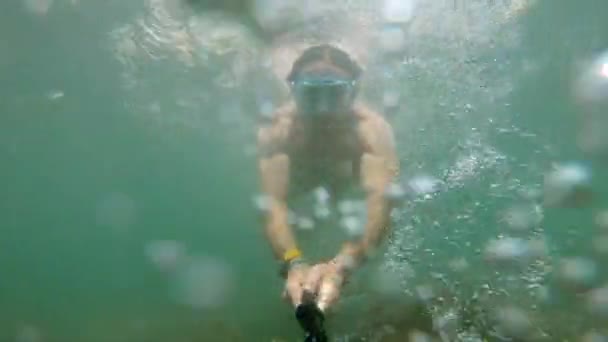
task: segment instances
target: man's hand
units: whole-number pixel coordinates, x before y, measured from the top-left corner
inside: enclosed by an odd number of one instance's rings
[[[323,273],[318,287],[317,298],[317,305],[322,312],[326,312],[330,307],[336,303],[339,298],[342,287],[345,283],[346,277],[345,269],[334,259],[324,265]]]
[[[301,303],[302,294],[306,292],[312,295],[315,299],[320,310],[324,312],[338,300],[341,289],[346,279],[345,268],[335,258],[331,261],[317,264],[311,267],[305,266],[301,266],[297,269],[290,271],[286,284],[286,292],[287,296],[291,301],[294,307]]]
[[[305,264],[296,264],[288,271],[283,295],[285,299],[290,301],[295,308],[301,303],[306,283],[307,277],[311,268]]]

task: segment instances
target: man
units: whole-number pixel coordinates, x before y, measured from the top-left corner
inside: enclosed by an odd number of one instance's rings
[[[389,228],[390,201],[385,195],[387,187],[398,177],[399,167],[392,130],[382,116],[355,102],[361,69],[345,52],[331,45],[318,45],[305,50],[295,62],[287,78],[294,100],[276,112],[271,123],[260,128],[258,133],[259,167],[262,191],[269,201],[265,225],[265,232],[276,258],[282,263],[285,279],[285,294],[294,306],[299,305],[305,292],[313,294],[320,310],[325,312],[335,303],[346,280],[366,259],[370,252],[382,242]],[[306,263],[288,221],[289,207],[288,199],[299,190],[307,190],[324,185],[332,195],[338,195],[352,185],[358,185],[365,191],[367,219],[363,233],[358,239],[345,241],[335,256],[328,261],[312,265]]]

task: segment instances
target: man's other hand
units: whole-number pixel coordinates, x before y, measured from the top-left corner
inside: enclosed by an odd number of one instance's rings
[[[346,276],[343,268],[339,263],[334,260],[332,260],[324,264],[323,274],[318,284],[317,295],[317,305],[322,312],[325,312],[338,301],[343,284],[344,285]]]
[[[299,294],[307,292],[313,295],[320,310],[324,312],[338,300],[341,289],[345,279],[344,268],[339,265],[335,260],[330,260],[332,261],[317,264],[307,269],[305,279]]]
[[[305,289],[307,277],[310,272],[311,267],[305,264],[299,264],[292,267],[288,272],[283,295],[285,299],[290,301],[295,308],[301,303],[302,299],[302,295]]]

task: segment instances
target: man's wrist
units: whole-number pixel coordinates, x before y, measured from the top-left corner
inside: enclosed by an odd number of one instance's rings
[[[293,248],[288,250],[284,253],[281,261],[280,262],[280,270],[279,272],[281,277],[286,278],[290,270],[296,267],[301,266],[305,264],[305,260],[303,259],[302,254],[300,250],[296,248]]]
[[[360,266],[365,262],[366,258],[366,254],[364,249],[361,243],[347,242],[343,247],[339,253],[334,259],[334,262],[336,262],[340,270],[345,273],[350,273]]]

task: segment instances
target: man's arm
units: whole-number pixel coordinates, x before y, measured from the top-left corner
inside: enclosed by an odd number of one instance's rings
[[[363,235],[359,241],[346,243],[342,249],[339,255],[347,258],[356,265],[361,263],[369,253],[381,243],[390,229],[390,212],[392,208],[392,202],[386,198],[387,187],[399,177],[399,163],[396,153],[395,143],[392,129],[382,116],[374,113],[368,113],[363,116],[359,126],[359,135],[364,149],[360,164],[361,176],[361,184],[366,193],[367,221]]]
[[[258,164],[262,191],[264,196],[268,199],[268,210],[266,215],[265,232],[273,250],[275,257],[279,260],[287,261],[299,257],[299,252],[293,235],[288,223],[288,213],[287,196],[289,184],[289,156],[278,148],[280,131],[281,127],[277,126],[261,127],[258,133],[258,145],[260,153]]]

